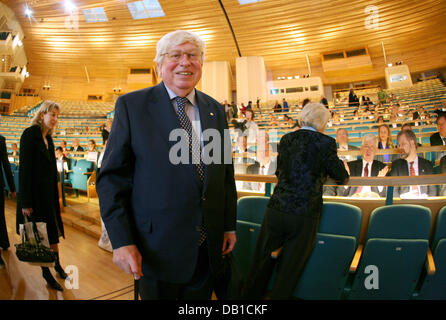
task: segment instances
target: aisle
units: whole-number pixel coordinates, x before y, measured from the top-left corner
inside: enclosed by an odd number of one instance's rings
[[[16,256],[14,244],[20,242],[20,238],[15,232],[15,219],[16,205],[15,200],[5,200],[5,212],[11,246],[8,251],[2,251],[2,257],[6,264],[6,269],[0,269],[0,300],[85,300],[90,299],[113,300],[126,300],[133,299],[133,281],[132,276],[126,274],[113,264],[111,253],[99,248],[97,244],[97,240],[69,226],[65,226],[65,233],[66,239],[61,238],[59,243],[61,263],[66,270],[69,265],[77,267],[79,278],[79,289],[66,289],[65,281],[57,277],[55,271],[51,268],[52,273],[64,289],[62,293],[49,288],[41,275],[41,269],[19,261]]]

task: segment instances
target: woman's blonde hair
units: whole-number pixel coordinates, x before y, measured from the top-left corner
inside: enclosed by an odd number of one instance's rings
[[[331,116],[329,110],[323,105],[319,103],[307,103],[301,112],[298,117],[299,124],[301,127],[308,126],[313,128],[319,131],[324,131],[325,127]]]
[[[392,141],[391,131],[389,126],[385,124],[384,125],[380,125],[378,128],[378,142],[381,142],[381,139],[379,134],[381,127],[382,127],[386,128],[388,135],[386,142],[386,144],[390,147],[388,148],[393,148],[395,147]]]
[[[42,128],[44,124],[41,118],[41,115],[50,112],[55,109],[59,111],[60,113],[60,106],[56,103],[52,101],[46,100],[45,102],[44,100],[35,114],[31,121],[31,125],[38,125]],[[52,135],[52,130],[49,130],[47,134]]]

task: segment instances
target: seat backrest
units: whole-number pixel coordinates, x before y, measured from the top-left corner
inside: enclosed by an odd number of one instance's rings
[[[352,236],[358,239],[361,227],[362,216],[362,212],[359,207],[349,204],[337,202],[324,202],[319,226],[318,233],[333,234],[337,235]]]
[[[366,239],[376,238],[399,239],[429,239],[429,235],[431,226],[431,212],[429,208],[419,205],[403,204],[401,205],[390,205],[377,208],[373,210],[370,216],[369,225]]]
[[[77,161],[75,166],[76,170],[77,171],[86,172],[90,172],[93,170],[94,166],[94,162],[88,161],[84,159],[81,159]]]
[[[249,196],[245,197],[242,197],[238,200],[237,205],[237,220],[245,221],[260,224],[262,223],[263,219],[269,199],[268,197],[260,196]]]
[[[434,235],[432,243],[432,249],[436,249],[438,242],[442,239],[446,239],[446,206],[444,206],[439,212],[437,216],[435,228]]]

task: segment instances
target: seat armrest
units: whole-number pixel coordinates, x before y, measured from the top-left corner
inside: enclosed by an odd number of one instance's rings
[[[276,259],[277,259],[283,247],[280,247],[280,248],[272,252],[271,253],[271,258]]]
[[[436,268],[432,252],[430,248],[428,248],[427,255],[427,271],[428,275],[434,275],[436,271]]]
[[[359,264],[360,259],[362,254],[363,249],[363,245],[359,244],[361,245],[358,245],[357,249],[354,256],[351,264],[349,270],[350,273],[355,273]]]

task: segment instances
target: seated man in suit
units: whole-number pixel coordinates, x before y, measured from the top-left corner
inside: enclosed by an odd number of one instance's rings
[[[84,150],[82,146],[80,146],[80,142],[78,138],[75,138],[73,141],[73,145],[70,149],[70,151],[79,152],[83,152]]]
[[[347,144],[349,139],[348,135],[348,131],[345,129],[341,128],[337,130],[336,135],[336,140],[338,147],[338,151],[346,151],[357,150],[359,149],[355,146]],[[356,159],[356,156],[345,155],[345,156],[338,157],[342,160],[351,161]]]
[[[421,157],[417,156],[417,143],[415,134],[410,130],[402,130],[397,134],[398,146],[402,157],[392,162],[391,171],[386,175],[391,176],[409,176],[428,175],[433,173],[433,167],[431,162]],[[409,198],[417,198],[431,196],[436,196],[437,194],[436,186],[400,186],[394,188],[394,197]]]
[[[256,162],[252,164],[247,167],[247,174],[274,175],[277,167],[277,159],[274,153],[273,147],[270,142],[269,138],[269,134],[265,131],[262,130],[257,132],[257,145]],[[251,182],[245,182],[243,185],[243,189],[250,190],[254,190],[264,192],[265,190],[265,183]]]
[[[437,124],[438,132],[435,133],[430,136],[430,142],[431,146],[442,146],[446,145],[446,112],[438,111]],[[437,152],[436,155],[436,159],[440,159],[442,156],[446,155],[446,152]]]
[[[374,159],[377,149],[377,137],[372,134],[368,134],[362,139],[361,151],[362,159],[352,161],[348,162],[346,168],[350,176],[371,177],[377,177],[375,176],[384,177],[390,168],[383,163]],[[386,197],[386,187],[377,187],[363,186],[359,187],[337,186],[329,186],[325,188],[324,195],[336,196],[352,196],[357,197],[361,196]]]
[[[446,145],[446,112],[438,112],[437,123],[438,132],[432,134],[430,138],[430,142],[431,146],[437,146]]]
[[[247,142],[247,136],[239,132],[237,139],[237,144],[234,149],[234,153],[233,155],[234,159],[233,164],[234,162],[234,170],[235,174],[247,174],[247,167],[251,164],[255,164],[255,154],[248,151]],[[236,187],[238,190],[243,189],[244,183],[243,181],[236,181]]]

